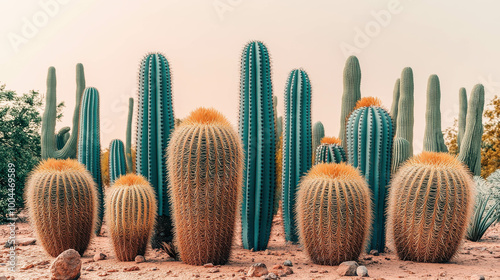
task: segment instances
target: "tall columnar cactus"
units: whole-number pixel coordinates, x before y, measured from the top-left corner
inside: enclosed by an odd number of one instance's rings
[[[350,114],[353,110],[356,104],[361,97],[360,87],[361,79],[361,71],[358,59],[354,56],[350,56],[347,60],[344,68],[343,77],[343,90],[341,110],[340,127],[340,131],[339,136],[345,149],[347,147],[346,138],[346,127],[348,118]]]
[[[484,86],[481,84],[477,84],[473,89],[470,97],[468,107],[466,119],[466,126],[465,131],[460,148],[458,159],[466,165],[474,175],[479,176],[481,173],[481,146],[483,130],[482,118],[484,107]]]
[[[133,98],[129,98],[129,104],[128,115],[126,133],[126,144],[125,148],[126,168],[126,172],[129,173],[136,172],[133,169],[132,151],[131,147],[132,129],[132,120],[133,116],[134,100]]]
[[[459,91],[459,109],[458,126],[457,139],[457,143],[458,149],[460,149],[461,143],[466,130],[466,126],[467,106],[468,108],[466,89],[462,87]]]
[[[282,136],[283,128],[283,117],[281,116],[280,115],[277,119],[276,128],[277,126],[277,136],[278,134],[280,138]]]
[[[166,164],[165,160],[167,147],[169,142],[171,132],[174,128],[174,116],[172,104],[171,79],[170,68],[168,61],[161,53],[150,53],[143,58],[140,65],[139,78],[138,103],[137,126],[136,143],[137,147],[136,154],[136,173],[145,177],[150,183],[155,191],[158,207],[156,228],[151,241],[153,248],[162,248],[163,242],[170,244],[173,240],[172,222],[167,187],[169,184]]]
[[[192,112],[174,132],[168,150],[168,167],[171,180],[170,190],[173,204],[173,211],[175,226],[175,236],[181,259],[185,263],[193,265],[202,265],[208,263],[219,265],[225,264],[228,260],[230,255],[239,201],[240,190],[243,176],[243,152],[239,136],[225,117],[214,109],[201,108]]]
[[[395,174],[401,165],[411,157],[410,150],[410,146],[409,142],[405,139],[400,137],[395,137],[394,140],[392,157],[393,157],[392,161],[391,174]]]
[[[47,82],[47,91],[45,108],[42,119],[41,146],[41,155],[42,159],[53,158],[59,159],[72,158],[76,158],[77,154],[78,126],[79,126],[80,106],[81,100],[85,87],[85,81],[83,65],[79,63],[76,66],[76,102],[73,117],[73,132],[65,144],[63,148],[57,150],[57,146],[55,134],[55,129],[57,113],[56,92],[56,73],[54,67],[50,67],[48,71]]]
[[[276,179],[275,164],[276,147],[275,142],[275,126],[273,112],[271,75],[270,61],[268,51],[265,45],[261,42],[254,41],[247,44],[243,50],[241,62],[239,119],[239,134],[243,144],[244,155],[243,190],[243,195],[241,215],[242,221],[242,240],[244,249],[266,250],[271,230]]]
[[[157,210],[157,206],[154,191],[147,180],[143,176],[132,174],[127,174],[116,180],[110,191],[106,199],[106,218],[115,254],[118,260],[123,261],[133,261],[137,255],[145,255],[146,249],[153,231]]]
[[[426,262],[446,262],[451,259],[456,252],[465,234],[473,205],[472,189],[473,185],[472,179],[465,167],[453,156],[446,153],[438,153],[425,152],[410,159],[398,172],[394,177],[391,186],[389,208],[389,220],[390,232],[393,236],[396,250],[399,257],[403,260]]]
[[[391,177],[391,159],[393,140],[393,134],[392,121],[388,112],[381,107],[381,103],[379,99],[371,97],[367,97],[359,100],[355,109],[349,118],[346,132],[348,148],[348,159],[350,164],[359,169],[361,173],[365,178],[371,190],[374,207],[374,219],[372,225],[372,233],[369,245],[369,250],[375,249],[382,253],[385,249],[385,213],[386,189]]]
[[[315,153],[316,153],[315,158],[315,165],[322,163],[339,163],[347,161],[347,157],[344,148],[341,144],[341,140],[335,137],[325,137],[321,140],[321,144],[316,148]]]
[[[398,78],[395,83],[393,93],[393,100],[392,102],[390,114],[393,121],[393,129],[396,130],[397,124],[398,111],[400,95],[400,79]]]
[[[413,137],[414,115],[414,94],[413,73],[411,67],[407,67],[402,70],[400,85],[400,95],[398,107],[398,111],[396,125],[395,136],[405,139],[409,142],[410,146],[410,155],[413,156]]]
[[[115,139],[110,143],[109,154],[109,168],[110,186],[121,176],[126,174],[126,168],[125,153],[124,146],[122,140]]]
[[[423,146],[424,151],[433,152],[448,152],[447,146],[446,146],[441,128],[441,117],[440,104],[441,96],[439,79],[437,75],[431,75],[428,80],[427,95],[427,105],[425,117],[426,121],[424,137],[424,148]]]
[[[98,217],[95,231],[99,235],[104,214],[104,207],[103,203],[104,196],[102,187],[101,168],[100,129],[99,106],[99,92],[93,86],[85,89],[82,99],[80,114],[80,119],[78,145],[78,161],[84,165],[93,177],[96,184],[98,197]]]
[[[285,118],[283,138],[283,162],[282,183],[283,211],[285,234],[286,241],[297,242],[298,240],[295,215],[296,193],[301,178],[308,172],[312,165],[311,112],[311,86],[309,78],[305,71],[296,69],[291,71],[287,81],[285,95]]]
[[[345,261],[357,260],[363,248],[369,234],[371,219],[371,209],[370,192],[365,180],[355,168],[345,163],[338,164],[330,163],[322,163],[314,166],[301,182],[297,202],[298,224],[301,242],[312,261],[317,264],[324,265],[337,265]]]
[[[93,178],[83,165],[72,159],[58,160],[52,158],[41,162],[32,172],[26,183],[25,196],[30,218],[39,241],[47,253],[53,257],[57,257],[62,252],[68,249],[74,249],[82,256],[90,242],[97,217],[97,194]]]
[[[56,137],[56,145],[58,150],[63,148],[66,143],[69,139],[70,135],[70,127],[67,126],[62,128],[57,132]]]
[[[314,164],[315,161],[315,152],[317,148],[321,143],[321,141],[325,136],[324,127],[322,123],[323,122],[317,121],[319,122],[314,123],[312,130],[312,149],[313,155],[312,160]]]

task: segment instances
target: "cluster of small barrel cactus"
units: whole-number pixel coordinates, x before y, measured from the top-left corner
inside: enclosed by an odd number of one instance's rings
[[[482,85],[475,86],[468,103],[465,90],[460,88],[460,106],[458,140],[460,152],[458,158],[448,154],[441,130],[439,77],[431,75],[428,82],[425,122],[424,153],[413,157],[414,94],[412,68],[405,68],[395,83],[393,103],[389,112],[377,97],[360,97],[361,69],[357,57],[349,57],[345,65],[339,138],[326,136],[322,122],[311,124],[311,82],[305,69],[294,69],[289,74],[284,93],[284,116],[277,116],[277,99],[272,90],[271,63],[268,49],[262,42],[252,41],[245,46],[241,58],[238,131],[234,130],[230,122],[215,109],[200,108],[178,123],[173,112],[170,66],[165,56],[159,53],[149,53],[140,62],[136,136],[136,169],[132,167],[131,135],[134,101],[130,98],[125,146],[118,138],[112,141],[109,148],[110,191],[104,199],[100,168],[99,93],[94,87],[86,88],[82,64],[77,65],[77,97],[72,130],[64,128],[55,134],[56,105],[55,68],[49,68],[47,83],[47,101],[42,123],[42,153],[44,160],[33,172],[27,185],[26,195],[32,221],[46,251],[54,257],[69,247],[84,253],[94,232],[98,235],[105,216],[117,258],[122,261],[131,261],[137,255],[144,255],[148,244],[155,248],[171,248],[183,262],[194,265],[223,264],[229,260],[238,212],[241,212],[242,242],[245,249],[263,250],[267,248],[277,201],[281,196],[286,241],[302,243],[314,263],[336,265],[343,261],[356,259],[364,249],[385,251],[387,230],[401,259],[428,262],[443,262],[452,258],[465,234],[473,203],[471,173],[478,174],[480,166],[481,117],[484,105],[484,89]]]

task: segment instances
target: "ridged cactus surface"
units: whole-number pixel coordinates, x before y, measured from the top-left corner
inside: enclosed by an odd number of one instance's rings
[[[77,158],[77,149],[78,131],[80,112],[80,106],[82,97],[85,87],[85,81],[83,65],[79,63],[76,66],[76,100],[72,123],[73,132],[62,148],[58,149],[57,146],[55,134],[55,130],[57,115],[56,88],[56,71],[54,67],[49,67],[47,78],[47,90],[45,108],[42,118],[41,143],[41,155],[42,159],[53,158],[60,159],[73,158]]]
[[[393,129],[396,130],[397,122],[398,110],[399,106],[400,92],[400,79],[398,78],[395,83],[393,91],[393,97],[390,114],[393,121]]]
[[[115,181],[106,199],[106,219],[116,257],[121,261],[133,261],[137,255],[145,255],[146,249],[153,231],[156,217],[157,207],[155,195],[154,191],[147,180],[143,176],[132,174],[128,174]]]
[[[343,75],[343,90],[341,110],[340,125],[340,129],[339,138],[341,139],[343,147],[347,149],[346,136],[346,126],[349,116],[354,109],[358,101],[361,97],[360,87],[361,79],[361,71],[358,59],[354,56],[350,56],[347,60],[345,64]]]
[[[466,119],[466,126],[464,135],[461,144],[458,159],[464,163],[475,176],[479,176],[481,173],[481,147],[483,128],[482,120],[484,107],[485,98],[484,85],[478,84],[473,89],[468,103],[468,107]]]
[[[391,174],[391,160],[393,144],[393,135],[392,120],[388,112],[381,107],[381,103],[379,99],[371,97],[366,97],[359,100],[348,121],[347,130],[348,160],[354,167],[359,169],[361,173],[365,178],[370,188],[374,207],[371,239],[368,246],[368,251],[374,249],[382,253],[385,249],[385,222],[386,190],[390,180]]]
[[[437,75],[431,75],[428,80],[427,95],[427,105],[425,117],[426,118],[423,146],[424,144],[423,150],[430,152],[448,152],[444,139],[441,127],[441,114],[440,107],[441,97],[440,84],[439,79]]]
[[[242,142],[244,154],[243,189],[243,194],[241,214],[242,224],[242,241],[244,249],[265,250],[268,244],[272,223],[276,178],[276,166],[275,162],[276,146],[270,61],[268,50],[262,42],[254,41],[247,44],[243,51],[241,60],[239,110],[239,134]]]
[[[72,159],[59,160],[49,159],[40,163],[32,172],[27,181],[25,192],[26,201],[29,212],[30,221],[33,225],[38,240],[44,249],[50,256],[55,257],[67,249],[74,249],[82,256],[89,245],[97,218],[97,192],[93,178],[83,165]]]
[[[321,144],[316,148],[315,153],[315,165],[322,163],[339,163],[347,161],[347,156],[343,146],[341,144],[341,139],[334,137],[325,137],[321,139]]]
[[[192,112],[173,133],[168,150],[168,165],[171,182],[170,190],[173,204],[173,210],[175,226],[175,236],[181,260],[185,263],[193,265],[202,265],[208,263],[219,265],[225,264],[229,259],[231,250],[242,182],[243,162],[243,153],[239,137],[226,118],[214,109],[201,108]]]
[[[134,168],[133,167],[132,150],[131,146],[132,138],[132,123],[134,104],[134,100],[133,98],[129,98],[128,118],[127,118],[126,139],[125,153],[126,161],[126,172],[129,173],[135,172]]]
[[[297,202],[298,225],[300,234],[300,239],[308,255],[314,263],[322,265],[337,265],[345,261],[357,260],[365,244],[369,234],[371,219],[371,205],[370,192],[366,182],[359,172],[353,167],[345,163],[337,164],[327,163],[314,166],[301,182]]]
[[[80,113],[80,117],[78,145],[78,161],[84,165],[93,177],[96,184],[98,196],[98,218],[95,230],[97,235],[99,235],[104,214],[104,196],[102,187],[101,168],[100,128],[99,105],[99,92],[93,86],[85,89],[82,99]]]
[[[406,139],[398,137],[395,137],[394,140],[392,157],[393,157],[392,161],[391,174],[395,174],[401,165],[407,160],[411,157],[410,149],[410,145],[408,141]]]
[[[319,122],[314,123],[312,130],[312,146],[313,156],[312,160],[314,164],[315,161],[315,152],[317,148],[321,143],[321,141],[325,136],[324,127],[322,123],[323,122],[317,121]]]
[[[69,140],[70,134],[70,127],[66,127],[68,126],[62,128],[57,132],[56,137],[56,145],[58,150],[62,149],[67,141]]]
[[[460,148],[463,137],[465,133],[466,126],[467,106],[468,108],[467,100],[467,96],[466,89],[464,88],[460,88],[459,93],[459,113],[458,122],[457,141],[457,145],[459,150]]]
[[[397,116],[396,125],[395,136],[405,139],[409,142],[410,146],[410,155],[413,156],[413,138],[414,116],[414,93],[413,72],[410,67],[405,67],[402,72],[400,82],[400,94],[398,108],[398,112]]]
[[[285,97],[285,117],[283,137],[283,159],[282,186],[283,212],[285,235],[285,240],[293,242],[297,242],[298,238],[295,215],[296,193],[300,180],[309,170],[312,164],[311,113],[311,86],[309,78],[305,71],[296,69],[290,72],[286,86]]]
[[[473,206],[473,198],[472,193],[473,183],[472,178],[464,165],[453,156],[446,153],[438,153],[425,152],[410,159],[398,172],[394,177],[391,186],[389,209],[389,222],[390,232],[394,239],[394,244],[399,258],[403,260],[423,262],[447,262],[454,256],[465,234]]]
[[[159,53],[150,53],[145,56],[140,63],[139,76],[138,105],[136,139],[136,173],[145,177],[150,183],[155,191],[157,201],[158,211],[156,227],[151,243],[153,248],[162,248],[163,243],[171,243],[173,239],[172,224],[167,186],[169,185],[166,163],[166,149],[168,145],[171,133],[174,128],[174,116],[172,104],[172,95],[170,66],[165,56]]]
[[[114,181],[121,176],[126,174],[126,166],[125,153],[124,146],[122,140],[115,139],[110,143],[109,154],[109,169],[110,185],[113,185]]]

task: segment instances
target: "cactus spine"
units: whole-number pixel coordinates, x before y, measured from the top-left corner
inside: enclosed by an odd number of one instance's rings
[[[321,141],[325,136],[324,128],[323,124],[319,121],[313,125],[312,136],[312,146],[313,156],[312,160],[314,164],[315,160],[315,152],[317,148],[321,143]]]
[[[133,169],[132,151],[131,149],[132,127],[132,123],[134,104],[134,100],[133,98],[129,98],[129,104],[128,115],[126,133],[126,144],[125,148],[126,166],[126,172],[129,173],[136,172]]]
[[[391,186],[389,209],[389,221],[390,231],[394,238],[394,243],[399,259],[422,262],[446,262],[452,258],[465,234],[473,205],[472,189],[473,185],[472,179],[465,167],[453,156],[446,153],[436,153],[425,152],[409,160],[398,172],[393,179]]]
[[[162,248],[163,242],[171,243],[173,239],[171,218],[169,201],[167,189],[168,184],[168,177],[165,159],[166,155],[166,149],[169,142],[171,132],[174,128],[174,115],[172,105],[172,100],[170,66],[166,58],[161,53],[150,53],[143,58],[140,65],[139,81],[137,125],[136,143],[137,147],[136,154],[136,173],[145,177],[150,183],[155,191],[158,205],[156,226],[152,241],[152,248]]]
[[[322,265],[337,265],[344,261],[357,260],[363,248],[369,233],[371,218],[371,207],[370,192],[366,182],[356,169],[345,163],[339,164],[316,164],[301,182],[297,202],[298,224],[301,242],[314,263]]]
[[[154,191],[147,180],[143,176],[132,174],[128,174],[117,179],[106,198],[106,218],[113,246],[117,259],[121,261],[133,261],[137,255],[145,255],[147,246],[154,227],[157,209],[155,195]]]
[[[467,102],[467,98],[466,89],[464,88],[460,88],[459,93],[459,111],[458,124],[457,141],[457,145],[459,150],[461,145],[461,144],[464,134],[465,134],[466,126],[467,106],[468,106]]]
[[[241,215],[242,221],[242,240],[244,249],[266,250],[271,230],[276,179],[275,153],[276,154],[275,126],[273,113],[272,90],[270,61],[267,47],[261,42],[255,41],[247,44],[243,50],[241,62],[239,120],[239,134],[243,144],[244,156],[243,195]]]
[[[392,161],[391,174],[395,174],[401,165],[407,160],[411,157],[410,150],[410,145],[408,141],[406,139],[398,137],[395,137],[394,140],[392,157],[393,157]]]
[[[317,147],[316,152],[315,161],[315,165],[322,163],[339,163],[347,161],[347,157],[344,149],[341,144],[341,140],[335,137],[325,137],[321,140],[321,144]]]
[[[405,139],[409,142],[410,146],[410,156],[413,156],[413,137],[414,115],[414,94],[413,73],[411,67],[407,67],[402,70],[400,85],[400,97],[399,99],[396,130],[395,136]]]
[[[374,206],[374,218],[372,226],[373,230],[369,244],[369,250],[375,249],[382,253],[385,249],[385,214],[386,188],[389,182],[391,173],[391,157],[393,141],[393,134],[392,121],[389,113],[381,107],[380,99],[368,97],[359,100],[355,109],[349,118],[346,132],[347,138],[349,163],[358,168],[367,181],[372,193],[372,198]]]
[[[424,137],[424,151],[433,152],[448,152],[444,139],[441,128],[441,119],[440,104],[441,96],[439,79],[437,75],[431,75],[428,80],[427,97],[427,105],[425,117],[426,119],[426,123]]]
[[[285,234],[286,241],[297,242],[298,238],[296,226],[295,212],[294,208],[296,203],[296,190],[301,179],[309,170],[312,164],[311,157],[312,159],[311,118],[311,86],[309,78],[306,72],[302,70],[294,69],[289,75],[286,86],[285,97],[285,118],[283,138],[283,162],[282,167],[283,211]]]
[[[393,121],[393,129],[396,130],[397,124],[398,110],[400,95],[400,79],[398,78],[395,83],[394,89],[393,92],[393,99],[390,114]]]
[[[175,236],[181,259],[185,263],[193,265],[202,265],[208,263],[219,265],[225,264],[228,260],[230,255],[237,212],[243,169],[243,153],[239,137],[226,118],[214,109],[201,108],[192,112],[174,132],[168,150],[168,166],[171,183],[170,191],[173,203],[173,212],[175,224]]]
[[[53,158],[59,159],[72,158],[76,158],[77,154],[77,148],[78,132],[81,99],[85,88],[85,81],[83,65],[79,63],[76,66],[76,82],[77,86],[76,91],[76,102],[73,117],[73,132],[62,149],[57,149],[57,145],[55,136],[55,128],[57,115],[56,90],[56,73],[54,67],[50,67],[48,71],[47,82],[47,91],[45,108],[42,119],[41,146],[41,155],[42,159]]]
[[[74,249],[82,256],[90,242],[97,217],[97,194],[94,181],[90,173],[77,160],[67,159],[63,160],[47,159],[39,164],[31,174],[27,181],[25,195],[31,221],[34,226],[38,239],[45,250],[50,256],[55,257],[67,249]]]
[[[68,126],[61,128],[56,135],[56,145],[58,150],[62,149],[67,141],[69,140],[70,135],[69,130],[70,132],[70,127],[66,127]]]
[[[356,56],[350,56],[347,60],[344,68],[343,77],[343,84],[344,86],[342,98],[341,113],[339,138],[340,138],[345,149],[347,147],[346,138],[346,125],[350,114],[353,110],[356,104],[361,97],[360,87],[361,79],[361,71],[360,67],[359,62]]]
[[[121,176],[126,174],[126,163],[125,159],[124,146],[122,140],[115,139],[110,143],[109,154],[109,168],[110,186]]]
[[[484,107],[484,86],[481,84],[477,84],[473,89],[470,97],[468,107],[466,119],[466,126],[465,131],[460,148],[460,152],[458,158],[461,161],[467,166],[474,175],[479,176],[481,173],[481,146],[483,130],[482,119]]]
[[[99,235],[104,214],[103,200],[104,196],[102,187],[101,168],[100,142],[99,105],[99,92],[93,86],[85,89],[82,99],[80,114],[80,119],[78,145],[78,161],[84,165],[93,177],[96,184],[98,197],[98,217],[95,230],[97,235]]]

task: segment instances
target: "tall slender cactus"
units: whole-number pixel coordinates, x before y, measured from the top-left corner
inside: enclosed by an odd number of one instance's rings
[[[462,87],[459,91],[459,110],[458,125],[457,140],[457,144],[459,150],[460,148],[463,137],[465,133],[466,126],[467,106],[468,108],[466,89]]]
[[[319,122],[314,123],[312,133],[312,148],[313,156],[312,161],[314,164],[316,154],[315,152],[317,148],[321,143],[321,141],[325,136],[324,127],[322,123],[323,122],[317,121]]]
[[[133,169],[132,151],[131,149],[132,127],[132,123],[134,104],[134,100],[133,98],[129,98],[129,105],[127,122],[126,137],[125,153],[126,159],[126,172],[129,173],[135,172]]]
[[[347,120],[350,114],[353,110],[356,105],[357,101],[361,98],[360,86],[361,80],[361,71],[360,67],[359,62],[356,56],[350,56],[347,60],[345,64],[343,75],[343,84],[344,88],[343,90],[341,110],[340,126],[340,130],[339,137],[341,139],[343,147],[347,149],[346,136],[346,126]]]
[[[441,127],[441,116],[440,105],[441,95],[439,79],[437,75],[431,75],[428,80],[427,95],[427,105],[425,117],[426,119],[425,131],[424,136],[423,146],[424,151],[433,152],[448,152],[444,139]]]
[[[413,73],[411,67],[407,67],[402,70],[400,85],[400,96],[399,100],[398,109],[396,131],[395,135],[408,141],[409,142],[410,156],[414,155],[413,154],[413,138],[414,116],[414,94]]]
[[[393,100],[392,102],[390,114],[393,121],[393,126],[394,130],[396,130],[397,124],[398,111],[400,95],[400,79],[398,78],[395,83],[393,93]]]

